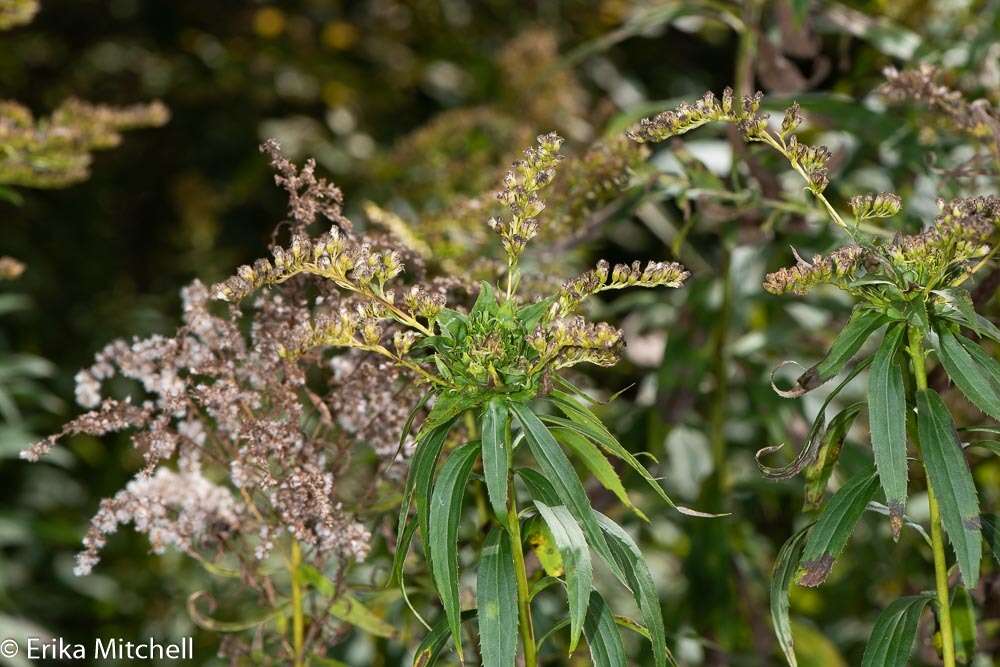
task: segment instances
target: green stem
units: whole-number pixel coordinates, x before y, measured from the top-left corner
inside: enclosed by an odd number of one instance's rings
[[[944,667],[956,667],[954,634],[951,616],[948,577],[948,571],[941,518],[939,505],[928,474],[928,499],[930,515],[932,547],[934,560],[935,576]],[[908,330],[909,345],[908,350],[912,365],[917,390],[928,389],[923,342],[923,334],[918,327],[910,326]]]
[[[517,269],[518,262],[516,258],[509,257],[508,262],[506,292],[506,300],[509,301],[512,299],[514,291],[514,275]]]
[[[305,663],[303,657],[304,633],[304,617],[300,565],[301,567],[301,549],[299,543],[293,539],[291,545],[291,551],[289,563],[289,570],[291,575],[292,629],[293,659],[294,667],[303,667]]]
[[[713,371],[716,386],[710,417],[710,435],[717,496],[712,501],[721,505],[728,486],[727,472],[728,468],[727,455],[727,446],[725,429],[729,387],[728,376],[728,353],[727,338],[729,330],[732,305],[731,264],[731,255],[728,247],[723,247],[720,268],[720,278],[722,285],[722,300],[718,312],[713,344],[715,361]]]
[[[530,606],[530,594],[527,575],[515,493],[513,483],[513,475],[511,471],[508,478],[508,501],[507,528],[510,534],[515,570],[518,605],[519,623],[519,631],[524,653],[524,667],[537,667],[537,652]],[[505,444],[510,457],[512,443],[510,417],[505,426]]]
[[[794,171],[795,171],[809,184],[810,180],[808,176],[802,168],[792,157],[783,144],[771,136],[770,132],[765,130],[763,141],[773,148],[788,160]],[[844,229],[850,231],[851,227],[846,223],[842,217],[825,196],[822,192],[814,190],[810,186],[809,190],[814,196],[823,206],[833,222]]]

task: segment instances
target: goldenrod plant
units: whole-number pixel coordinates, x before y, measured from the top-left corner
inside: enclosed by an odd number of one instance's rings
[[[886,608],[874,628],[864,656],[864,665],[906,665],[922,607],[935,600],[944,665],[956,665],[956,638],[951,614],[952,597],[945,537],[951,543],[961,588],[974,589],[979,581],[984,527],[992,531],[991,519],[981,518],[977,490],[963,449],[974,444],[960,436],[952,415],[936,389],[928,385],[928,360],[934,360],[972,404],[995,420],[1000,414],[1000,365],[982,344],[1000,339],[1000,330],[975,310],[966,284],[993,256],[1000,219],[1000,198],[981,197],[941,202],[941,214],[925,232],[888,241],[860,236],[859,243],[769,275],[765,287],[774,294],[801,294],[819,285],[832,285],[850,294],[857,306],[823,360],[799,377],[790,395],[802,395],[847,370],[847,378],[826,397],[827,404],[847,382],[868,367],[868,395],[863,405],[855,404],[838,413],[824,431],[822,409],[795,464],[778,470],[763,468],[766,475],[782,479],[805,468],[815,496],[821,496],[847,429],[861,410],[867,407],[874,470],[855,475],[821,506],[815,525],[792,538],[783,550],[776,566],[787,582],[792,577],[802,586],[816,586],[824,582],[861,516],[881,489],[894,539],[898,540],[905,521],[912,458],[923,467],[928,501],[935,588],[934,594],[903,598]],[[899,200],[893,195],[852,199],[854,218],[889,217],[899,210]],[[882,331],[882,339],[873,355],[860,354],[865,343]],[[787,654],[793,656],[790,637],[778,630]],[[787,619],[779,612],[775,626],[787,628]]]
[[[507,264],[498,283],[481,282],[475,303],[467,312],[447,307],[443,297],[400,281],[404,268],[399,252],[357,240],[337,226],[320,238],[295,237],[288,248],[275,248],[273,260],[260,260],[214,288],[218,298],[237,302],[259,288],[279,284],[302,274],[316,275],[351,297],[340,308],[315,319],[298,340],[289,342],[283,354],[290,359],[316,348],[348,348],[378,354],[414,375],[424,385],[430,410],[415,437],[416,445],[403,493],[392,578],[405,591],[405,561],[414,534],[419,532],[443,614],[416,649],[416,665],[435,664],[450,637],[460,660],[467,656],[462,639],[462,621],[474,616],[478,622],[479,656],[485,665],[514,665],[519,635],[523,664],[535,667],[545,638],[535,635],[531,599],[556,579],[527,579],[523,522],[540,516],[559,555],[568,608],[569,651],[573,652],[584,635],[596,665],[625,665],[626,659],[614,616],[593,584],[592,551],[634,595],[643,619],[627,624],[649,638],[657,666],[670,662],[655,584],[635,543],[619,525],[594,510],[569,455],[578,460],[628,508],[633,504],[607,456],[625,461],[670,507],[675,504],[637,458],[618,442],[588,407],[588,397],[559,375],[559,370],[581,364],[614,365],[623,344],[622,332],[606,324],[589,322],[576,313],[585,299],[601,292],[632,287],[679,287],[688,274],[679,264],[663,262],[610,266],[607,262],[565,283],[554,295],[529,303],[519,299],[520,259],[528,243],[537,235],[545,190],[556,176],[561,138],[547,133],[509,171],[498,196],[507,212],[487,222],[500,238]],[[461,604],[458,541],[463,505],[475,478],[485,486],[490,512],[488,535],[474,559],[478,566],[475,613],[466,613]],[[464,431],[457,446],[447,447],[451,435]],[[556,414],[540,410],[543,402]]]
[[[898,540],[905,523],[915,524],[906,516],[911,460],[923,467],[929,508],[930,538],[933,556],[934,592],[903,598],[887,607],[875,624],[863,658],[864,666],[907,665],[922,610],[930,600],[935,602],[944,665],[956,665],[956,636],[951,613],[953,595],[945,540],[951,543],[961,589],[973,590],[979,582],[984,530],[994,531],[994,519],[981,516],[977,492],[964,449],[976,443],[964,440],[938,391],[928,384],[928,364],[936,362],[965,397],[985,415],[1000,419],[1000,366],[983,344],[1000,340],[1000,329],[977,312],[968,290],[970,280],[994,258],[1000,229],[1000,199],[993,196],[963,198],[939,202],[940,215],[919,234],[889,236],[874,223],[898,215],[903,201],[894,193],[859,195],[849,199],[850,216],[842,215],[824,194],[829,182],[830,150],[802,142],[796,133],[804,119],[797,103],[788,108],[777,125],[760,111],[761,93],[736,100],[728,88],[719,101],[709,92],[702,99],[640,122],[629,134],[638,141],[661,141],[713,122],[733,123],[748,142],[759,142],[778,152],[804,181],[806,189],[852,242],[826,255],[819,255],[765,276],[764,289],[773,294],[805,294],[823,285],[843,290],[855,303],[853,312],[824,358],[799,376],[791,389],[774,389],[783,396],[796,399],[844,373],[844,379],[826,395],[802,449],[790,464],[774,468],[763,461],[782,446],[765,447],[757,453],[757,462],[766,478],[783,481],[803,472],[806,480],[806,509],[818,512],[815,522],[793,535],[778,555],[771,585],[773,625],[789,664],[797,665],[788,614],[788,586],[794,582],[810,588],[824,583],[866,509],[871,509],[880,489],[894,540]],[[852,422],[867,408],[873,468],[853,475],[827,500],[824,494]],[[826,409],[846,384],[868,369],[868,399],[845,407],[826,423]],[[989,113],[980,110],[978,123],[961,123],[965,129],[988,128]],[[865,354],[865,344],[882,333],[875,354]],[[890,72],[890,86],[902,86],[899,73]],[[952,94],[950,108],[961,107]]]

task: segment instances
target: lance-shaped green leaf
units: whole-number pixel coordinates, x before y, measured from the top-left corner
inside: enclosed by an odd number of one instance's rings
[[[972,356],[966,344],[970,344],[978,350],[978,346],[961,336],[956,336],[945,327],[938,327],[938,351],[941,362],[952,381],[973,404],[986,414],[996,419],[1000,419],[1000,391],[988,368],[983,366]],[[997,363],[991,359],[992,363]]]
[[[482,394],[478,393],[461,392],[449,390],[438,393],[434,405],[422,424],[419,436],[427,434],[443,425],[451,422],[460,414],[479,405],[483,400]]]
[[[918,595],[900,598],[891,603],[877,618],[863,656],[862,667],[906,667],[917,632],[920,617],[928,602],[933,598],[929,595]]]
[[[425,636],[417,647],[414,656],[413,667],[432,667],[437,664],[443,650],[450,636],[449,623],[447,616],[442,615]],[[476,610],[466,610],[460,615],[463,622],[475,617]]]
[[[770,609],[773,627],[780,647],[790,667],[797,667],[797,661],[794,649],[794,640],[791,627],[790,616],[789,589],[799,565],[804,540],[810,528],[806,527],[789,538],[780,549],[774,564],[770,585]]]
[[[836,559],[844,549],[867,505],[874,495],[878,487],[878,479],[875,473],[865,473],[858,475],[838,490],[827,503],[809,534],[801,558],[801,565],[798,575],[798,583],[803,586],[814,587],[823,583],[829,574]]]
[[[506,521],[508,485],[508,474],[510,458],[505,434],[509,417],[507,406],[498,396],[487,403],[482,422],[482,449],[483,473],[491,506],[496,516],[502,521]]]
[[[983,537],[993,554],[995,560],[1000,564],[1000,515],[983,513],[980,517],[981,521]]]
[[[596,591],[591,591],[587,614],[584,625],[584,631],[590,650],[592,662],[595,667],[625,667],[627,663],[624,647],[614,617],[602,596]]]
[[[430,497],[436,463],[453,422],[449,421],[419,438],[411,461],[410,468],[404,488],[397,528],[397,542],[390,584],[401,580],[404,561],[414,532],[413,527],[408,525],[409,508],[414,501],[417,507],[418,524],[420,528],[422,537],[426,541],[428,533]]]
[[[908,515],[903,514],[903,525],[910,528],[920,535],[921,537],[928,546],[933,548],[932,540],[922,525],[914,520]],[[877,513],[887,517],[890,515],[889,508],[885,505],[876,501],[871,501],[866,508],[866,511]]]
[[[952,594],[951,608],[956,657],[960,663],[967,664],[971,662],[975,655],[977,640],[976,615],[975,605],[969,592],[964,587],[956,587]]]
[[[623,446],[610,432],[596,415],[568,393],[559,390],[555,390],[549,395],[553,402],[568,420],[577,426],[581,433],[603,448],[610,454],[624,461],[645,480],[648,485],[671,507],[675,507],[674,503],[664,490],[659,481],[655,479],[636,457]]]
[[[864,406],[864,402],[859,401],[845,408],[832,419],[826,429],[817,452],[815,460],[804,470],[804,494],[803,511],[812,512],[819,510],[824,500],[827,485],[838,460],[848,433],[856,418]]]
[[[963,336],[957,336],[959,342],[976,363],[980,366],[992,382],[995,387],[1000,387],[1000,364],[994,356],[982,348],[978,343]]]
[[[665,630],[662,617],[659,598],[652,575],[636,543],[624,529],[612,520],[597,512],[597,517],[608,538],[608,543],[620,567],[625,574],[637,605],[640,610],[651,644],[656,667],[664,667],[668,664],[676,664],[667,647]]]
[[[533,331],[537,326],[541,319],[549,309],[557,297],[551,296],[540,301],[524,306],[517,311],[516,317],[522,324],[526,331]]]
[[[978,581],[982,551],[978,497],[970,471],[957,437],[951,417],[939,395],[930,388],[917,391],[917,414],[918,436],[930,485],[940,505],[943,524],[954,549],[964,584],[968,588],[975,587]]]
[[[459,579],[457,545],[457,535],[463,500],[471,470],[480,449],[480,443],[472,442],[462,446],[452,452],[442,467],[431,498],[428,539],[433,578],[451,627],[452,634],[459,657],[463,656],[460,633],[460,604],[458,586]]]
[[[840,373],[845,366],[857,353],[871,335],[889,321],[883,313],[860,306],[856,306],[850,318],[835,340],[823,360],[800,375],[792,389],[784,390],[775,389],[781,396],[791,398],[798,397],[820,386]]]
[[[472,320],[478,315],[488,312],[496,312],[497,304],[492,285],[487,281],[480,281],[480,290],[476,300],[468,316],[468,320]]]
[[[489,534],[482,548],[477,579],[477,604],[481,654],[484,667],[513,667],[516,656],[518,629],[517,593],[513,557],[509,535],[506,530],[495,526]]]
[[[945,318],[959,323],[975,332],[979,336],[984,336],[1000,343],[1000,329],[989,320],[976,312],[971,296],[967,290],[962,288],[951,288],[942,290],[935,290],[934,293],[945,297],[955,310],[942,314]]]
[[[555,390],[549,396],[559,409],[568,418],[546,417],[546,421],[576,433],[603,448],[607,453],[620,459],[641,476],[646,483],[653,489],[662,500],[680,513],[689,516],[708,518],[715,518],[727,515],[706,513],[675,504],[663,488],[661,484],[632,453],[627,450],[610,432],[596,415],[571,395],[560,390]],[[635,507],[631,508],[642,518],[647,518]]]
[[[570,653],[576,649],[586,612],[593,581],[593,574],[589,551],[585,537],[579,525],[566,507],[559,505],[551,507],[542,502],[536,500],[535,505],[549,529],[561,556],[564,571],[568,601],[571,632],[570,637]]]
[[[890,514],[890,522],[894,538],[898,540],[906,505],[908,472],[907,467],[906,404],[903,368],[900,356],[900,346],[906,331],[906,324],[898,323],[890,327],[873,358],[869,375],[868,394],[870,433],[876,468]]]
[[[561,504],[560,498],[552,484],[542,475],[536,471],[530,468],[519,468],[515,471],[526,485],[533,500],[541,501],[550,506]]]
[[[596,521],[588,498],[584,488],[572,465],[550,432],[529,407],[515,402],[511,408],[522,427],[526,442],[542,473],[556,493],[561,504],[565,505],[579,523],[587,537],[588,542],[605,560],[614,574],[624,583],[624,576],[613,559],[603,533]]]
[[[784,444],[765,447],[756,452],[755,459],[762,474],[767,478],[773,480],[785,480],[790,479],[809,466],[815,463],[826,423],[825,414],[827,407],[842,390],[848,384],[871,363],[871,357],[856,364],[849,373],[830,393],[821,405],[807,435],[806,442],[792,462],[780,467],[773,467],[765,465],[762,461],[765,457],[782,449]]]
[[[631,501],[626,490],[614,468],[598,447],[586,437],[572,430],[565,428],[551,430],[558,442],[569,448],[603,486],[614,494],[624,506],[630,509],[644,520],[649,520]]]

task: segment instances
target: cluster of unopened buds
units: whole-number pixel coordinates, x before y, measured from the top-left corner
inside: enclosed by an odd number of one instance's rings
[[[281,353],[285,356],[294,358],[303,351],[321,346],[335,346],[361,348],[378,344],[383,331],[377,319],[359,307],[353,310],[343,307],[335,311],[325,313],[310,324],[305,335],[294,343],[294,347],[281,349]]]
[[[811,263],[796,255],[797,262],[795,266],[783,268],[766,276],[763,285],[767,292],[778,295],[788,293],[803,295],[815,287],[824,284],[832,284],[853,278],[854,273],[863,263],[866,253],[862,246],[850,245],[841,248],[825,256],[817,255],[813,257]]]
[[[433,294],[429,292],[423,287],[417,285],[410,288],[402,297],[403,303],[410,312],[420,317],[424,317],[431,320],[437,317],[446,304],[446,300],[444,294]],[[392,301],[392,294],[388,292],[387,297],[389,301]]]
[[[311,239],[303,234],[295,234],[288,249],[277,246],[272,249],[273,262],[261,258],[253,264],[238,267],[236,275],[213,287],[213,295],[217,298],[229,301],[239,301],[258,288],[282,282],[300,273],[309,273],[329,278],[342,283],[354,283],[359,288],[376,287],[380,290],[387,282],[401,273],[404,268],[398,252],[394,250],[377,250],[367,243],[359,245],[345,237],[335,225],[328,233],[316,239]]]
[[[585,299],[602,291],[632,287],[680,286],[690,274],[683,266],[675,262],[649,261],[644,268],[638,260],[630,264],[616,264],[613,269],[607,261],[601,259],[595,268],[563,283],[560,289],[557,302],[553,304],[550,314],[550,320],[568,315]]]
[[[592,350],[616,350],[622,343],[622,331],[604,322],[594,323],[588,322],[580,316],[556,319],[549,324],[538,328],[528,337],[528,344],[544,359],[551,359],[568,347]]]
[[[708,123],[720,121],[735,122],[739,120],[739,107],[734,107],[732,89],[727,87],[724,91],[720,102],[710,90],[702,98],[693,103],[683,103],[675,109],[662,112],[651,118],[643,118],[638,125],[627,132],[627,136],[638,142],[658,142],[690,131]]]
[[[487,223],[500,237],[508,258],[515,258],[521,254],[529,241],[537,235],[539,225],[537,217],[546,207],[537,193],[551,183],[555,175],[555,167],[562,158],[558,153],[563,140],[555,132],[537,137],[538,146],[525,150],[525,159],[515,162],[504,178],[503,188],[497,195],[498,200],[510,210],[510,217],[493,217]]]
[[[850,198],[849,205],[856,220],[861,220],[893,217],[900,211],[902,202],[899,196],[893,193],[879,193],[874,195],[857,195]]]
[[[810,262],[798,257],[796,265],[770,274],[765,278],[764,289],[774,294],[792,293],[800,295],[821,284],[832,284],[845,287],[858,276],[858,270],[890,272],[882,277],[891,282],[894,276],[902,276],[906,282],[930,289],[943,286],[961,270],[963,263],[987,253],[989,243],[1000,228],[1000,197],[989,196],[957,199],[947,202],[939,201],[940,213],[933,225],[918,234],[897,236],[891,244],[866,246],[852,245],[843,247],[825,256],[815,256]],[[890,193],[852,197],[851,206],[857,220],[894,216],[902,207],[899,197]]]
[[[786,146],[788,157],[793,165],[801,169],[809,184],[809,188],[815,193],[822,193],[829,183],[829,172],[828,165],[831,155],[829,149],[824,146],[813,146],[799,142],[796,136],[792,135],[788,140]]]

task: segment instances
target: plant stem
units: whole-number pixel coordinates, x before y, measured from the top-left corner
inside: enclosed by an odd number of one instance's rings
[[[938,605],[944,667],[956,667],[954,635],[951,616],[948,577],[948,570],[939,505],[928,474],[928,499],[930,515],[932,546],[935,570],[936,592]],[[909,351],[917,390],[926,390],[928,386],[926,369],[924,357],[923,334],[918,327],[908,326]]]
[[[300,567],[301,563],[301,549],[299,543],[293,539],[291,545],[291,551],[289,565],[289,569],[291,576],[291,589],[292,607],[293,663],[295,667],[303,667],[304,621]]]
[[[722,299],[717,316],[716,328],[713,334],[714,377],[716,386],[710,413],[710,437],[716,487],[716,497],[710,500],[715,505],[720,506],[728,488],[728,476],[727,445],[725,429],[727,408],[729,399],[728,364],[729,360],[727,338],[729,331],[732,306],[731,255],[729,248],[723,245],[719,271],[722,290]]]
[[[515,491],[514,491],[512,467],[508,479],[508,501],[507,528],[510,534],[515,570],[518,605],[519,623],[519,631],[524,653],[524,667],[537,667],[537,652],[530,606],[530,595],[525,564]],[[512,442],[510,418],[509,415],[505,427],[505,444],[510,458]]]
[[[512,257],[508,257],[508,262],[506,288],[506,300],[511,301],[514,291],[514,274],[517,269],[518,262],[516,258]]]

